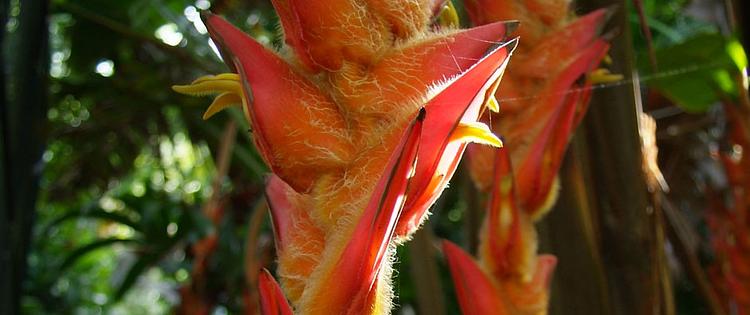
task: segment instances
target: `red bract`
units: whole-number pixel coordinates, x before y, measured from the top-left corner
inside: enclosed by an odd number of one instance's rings
[[[536,233],[528,214],[518,208],[513,175],[510,161],[505,149],[500,149],[496,157],[493,186],[491,192],[486,218],[483,226],[479,251],[479,259],[475,260],[452,243],[445,241],[443,247],[449,265],[459,301],[463,314],[500,314],[519,315],[545,314],[548,307],[550,279],[556,263],[556,257],[549,255],[537,256],[536,251],[537,244]]]

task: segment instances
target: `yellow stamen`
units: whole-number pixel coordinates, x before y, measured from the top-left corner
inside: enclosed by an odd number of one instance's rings
[[[603,63],[607,65],[611,65],[613,62],[612,57],[608,54],[606,54],[603,59]]]
[[[502,147],[503,145],[502,141],[496,136],[492,132],[487,125],[481,122],[468,122],[466,123],[462,122],[457,126],[452,135],[452,140],[457,141],[471,142],[475,143],[484,144],[496,147]]]
[[[620,74],[612,74],[608,69],[604,68],[599,68],[588,74],[588,80],[593,84],[609,83],[618,81],[623,80],[624,76]]]
[[[194,96],[212,95],[219,94],[214,100],[203,115],[203,119],[207,119],[224,109],[234,105],[239,105],[244,104],[243,94],[241,88],[240,78],[238,74],[232,73],[224,73],[216,75],[209,75],[200,77],[188,85],[176,85],[172,86],[173,90],[179,93]]]
[[[231,106],[238,106],[242,104],[242,99],[237,94],[229,92],[225,92],[217,96],[202,116],[205,121],[215,114]]]
[[[458,27],[460,24],[458,15],[457,11],[453,5],[451,1],[446,1],[446,5],[445,5],[440,13],[439,20],[439,24],[443,26],[454,27]]]

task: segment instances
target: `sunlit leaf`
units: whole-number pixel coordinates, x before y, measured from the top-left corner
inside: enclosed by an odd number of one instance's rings
[[[717,32],[695,36],[682,43],[656,50],[658,66],[656,73],[652,70],[645,55],[639,56],[639,68],[642,74],[642,81],[648,86],[657,90],[688,112],[703,112],[723,97],[733,97],[737,95],[737,86],[733,81],[738,71],[746,66],[747,59],[741,45],[733,38],[726,38]]]

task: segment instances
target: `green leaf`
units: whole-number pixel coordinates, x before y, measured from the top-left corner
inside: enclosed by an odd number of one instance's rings
[[[119,243],[134,243],[139,241],[133,239],[111,238],[106,238],[95,241],[83,246],[76,249],[69,254],[65,259],[60,267],[60,270],[63,271],[75,264],[79,259],[93,251]]]
[[[737,95],[737,86],[733,80],[738,72],[746,66],[747,59],[743,49],[734,38],[727,38],[717,33],[697,35],[679,44],[656,50],[656,54],[658,65],[658,72],[654,73],[648,63],[648,58],[645,53],[639,56],[639,70],[644,73],[642,81],[648,86],[657,90],[688,112],[704,112],[712,105],[724,97],[733,97]]]
[[[746,55],[742,45],[737,38],[733,38],[726,44],[726,51],[727,53],[736,65],[739,71],[743,71],[747,67],[748,63],[747,59],[747,55]]]
[[[43,235],[46,235],[49,229],[71,219],[84,218],[100,219],[114,222],[125,225],[136,231],[140,231],[141,227],[138,223],[126,215],[114,212],[108,212],[100,208],[89,209],[88,207],[80,210],[69,212],[51,221],[44,230]]]
[[[114,301],[119,301],[136,282],[136,281],[140,276],[143,273],[150,267],[158,262],[160,258],[163,253],[158,252],[140,256],[138,260],[130,267],[125,277],[118,287],[115,293],[114,297]]]
[[[157,245],[152,247],[148,246],[141,248],[137,261],[130,267],[125,277],[115,292],[114,299],[116,301],[120,300],[137,281],[140,276],[151,267],[159,262],[161,258],[169,254],[188,232],[189,216],[183,214],[179,221],[180,230],[171,238],[165,235],[165,239],[156,240]],[[149,243],[154,240],[148,240]]]

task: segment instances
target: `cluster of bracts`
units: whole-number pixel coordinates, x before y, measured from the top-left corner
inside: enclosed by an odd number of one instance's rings
[[[540,0],[464,1],[474,28],[459,30],[455,9],[446,0],[331,0],[327,1],[273,0],[285,36],[283,51],[270,50],[218,16],[204,14],[203,19],[232,73],[201,77],[189,85],[174,87],[177,92],[199,95],[218,94],[205,115],[210,116],[229,106],[240,105],[252,127],[254,145],[272,172],[267,181],[266,194],[273,222],[280,286],[268,271],[259,276],[262,314],[388,314],[392,308],[391,263],[396,246],[408,240],[426,218],[429,208],[446,187],[470,141],[485,146],[468,148],[472,174],[479,188],[490,193],[477,260],[450,242],[444,242],[444,252],[452,272],[460,305],[465,314],[546,314],[550,280],[557,259],[549,255],[538,256],[534,223],[544,215],[556,198],[556,177],[569,137],[585,113],[592,84],[618,78],[599,67],[609,48],[601,33],[608,11],[600,9],[579,18],[571,13],[568,0]],[[497,89],[514,49],[516,54],[501,88]],[[494,133],[504,135],[508,149],[499,149],[504,144]]]

